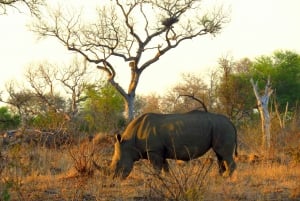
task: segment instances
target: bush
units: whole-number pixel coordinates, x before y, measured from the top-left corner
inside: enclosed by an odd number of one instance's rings
[[[71,156],[73,163],[74,167],[79,175],[86,176],[88,176],[93,175],[95,170],[97,169],[104,172],[106,175],[108,170],[104,167],[108,167],[107,161],[105,158],[106,154],[107,156],[107,151],[112,153],[112,150],[108,150],[107,146],[111,147],[111,137],[108,136],[103,134],[96,134],[98,135],[88,137],[87,139],[82,140],[80,144],[76,147],[72,149],[69,149],[69,155]]]
[[[206,190],[206,177],[211,169],[212,167],[213,159],[207,158],[200,161],[200,159],[191,161],[181,165],[177,164],[170,167],[170,172],[165,174],[160,174],[156,172],[150,167],[146,169],[145,175],[153,177],[151,178],[153,179],[147,180],[147,184],[149,187],[149,197],[153,199],[162,200],[187,201],[196,201],[203,200],[204,191]]]

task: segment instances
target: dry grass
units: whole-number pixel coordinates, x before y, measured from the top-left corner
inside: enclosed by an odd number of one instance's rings
[[[282,200],[300,200],[300,163],[295,156],[299,153],[299,149],[293,148],[293,155],[283,149],[273,150],[264,156],[249,154],[248,150],[240,150],[241,158],[237,160],[237,169],[231,178],[224,178],[219,176],[215,159],[211,160],[211,153],[189,163],[178,163],[170,161],[171,173],[158,175],[153,172],[147,161],[140,161],[136,163],[132,172],[126,180],[112,180],[110,176],[106,174],[105,168],[108,164],[113,151],[112,141],[108,138],[99,137],[94,140],[85,142],[81,145],[74,145],[66,149],[59,150],[22,146],[12,147],[8,150],[2,152],[1,159],[0,186],[0,200],[22,200],[26,201],[53,200],[61,201],[68,200],[84,200],[88,201],[97,200],[114,200],[118,201],[125,200],[134,201],[151,200],[203,200],[207,201],[214,200],[261,200],[265,201]],[[77,162],[83,158],[84,163],[80,162],[80,166],[87,165],[89,174],[81,174]],[[99,166],[97,172],[90,160],[94,160]]]

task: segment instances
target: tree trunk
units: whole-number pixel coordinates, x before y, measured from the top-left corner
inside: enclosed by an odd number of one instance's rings
[[[125,99],[125,113],[124,115],[127,121],[130,122],[134,117],[134,106],[135,96],[133,95],[128,95]]]
[[[263,95],[259,95],[258,90],[257,81],[255,84],[252,78],[251,79],[250,81],[253,87],[253,90],[257,100],[257,104],[261,119],[262,135],[262,146],[269,149],[271,145],[271,124],[270,117],[268,109],[268,105],[269,99],[273,91],[271,88],[270,80],[270,76],[265,87],[265,90]]]
[[[262,141],[263,147],[268,148],[270,148],[271,134],[270,129],[271,131],[271,126],[270,117],[268,109],[268,103],[263,103],[263,101],[261,101],[261,106],[258,107],[260,114],[261,118],[262,130],[263,137]]]

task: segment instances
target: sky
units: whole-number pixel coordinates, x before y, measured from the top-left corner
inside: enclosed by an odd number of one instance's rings
[[[230,7],[230,21],[219,34],[214,37],[210,36],[202,36],[192,40],[184,42],[161,57],[159,61],[144,71],[137,89],[137,93],[143,94],[152,93],[163,93],[180,81],[182,73],[186,72],[207,76],[210,71],[217,67],[219,58],[229,56],[236,60],[246,57],[252,59],[264,55],[270,55],[277,50],[291,50],[300,53],[300,28],[299,24],[300,16],[300,0],[216,0],[226,7]],[[15,80],[22,81],[25,68],[34,62],[47,61],[57,63],[61,62],[70,63],[74,55],[59,43],[56,39],[52,38],[44,40],[37,40],[37,36],[33,33],[29,31],[26,25],[30,22],[30,15],[12,10],[8,15],[0,15],[0,91],[4,90],[5,83],[11,80]],[[127,90],[128,79],[124,79],[124,76],[119,75],[117,81]]]

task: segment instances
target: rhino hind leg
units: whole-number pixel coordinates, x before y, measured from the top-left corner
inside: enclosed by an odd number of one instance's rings
[[[232,157],[224,160],[224,165],[226,169],[226,170],[223,174],[224,178],[225,177],[231,176],[234,171],[236,168],[236,164],[233,159]]]
[[[223,157],[218,154],[217,154],[219,169],[219,174],[225,177],[231,176],[234,171],[236,168],[236,164],[231,156],[227,157]]]
[[[215,155],[217,155],[218,163],[219,170],[219,174],[221,175],[225,174],[223,173],[226,172],[226,167],[222,157],[218,154]]]

